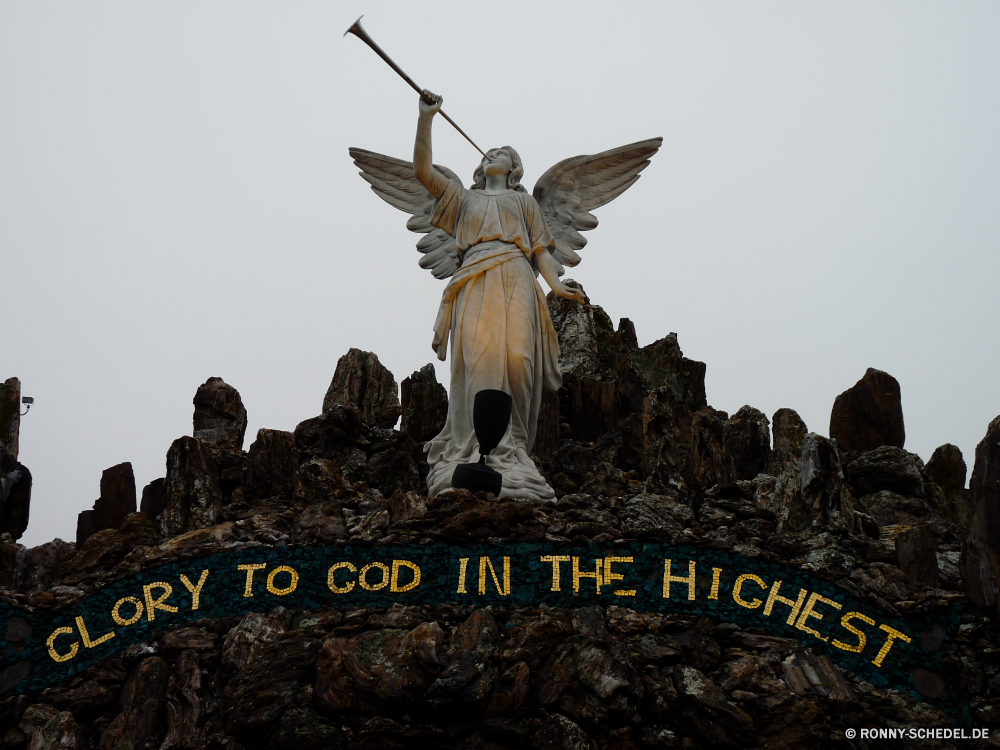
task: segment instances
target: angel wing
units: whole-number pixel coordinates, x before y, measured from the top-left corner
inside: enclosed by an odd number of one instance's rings
[[[459,266],[459,262],[455,240],[449,234],[429,224],[437,200],[415,177],[412,163],[359,148],[350,148],[349,152],[356,166],[361,169],[360,175],[378,196],[394,207],[412,215],[405,226],[413,232],[425,234],[417,243],[416,247],[423,255],[418,264],[423,268],[429,269],[436,278],[443,279],[452,276]],[[436,169],[448,178],[461,183],[457,175],[445,167],[434,165]]]
[[[613,149],[594,155],[585,155],[568,158],[556,164],[543,174],[534,186],[533,195],[556,242],[551,254],[563,265],[576,266],[581,259],[577,252],[588,242],[579,232],[592,229],[598,225],[598,219],[588,212],[612,201],[638,180],[640,172],[648,166],[651,158],[662,144],[662,138],[654,138]]]

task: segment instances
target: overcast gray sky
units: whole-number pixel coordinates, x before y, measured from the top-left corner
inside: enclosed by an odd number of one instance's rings
[[[103,468],[131,460],[139,487],[162,475],[170,441],[191,431],[192,397],[205,378],[218,375],[240,390],[250,418],[246,448],[260,426],[287,430],[318,413],[338,358],[352,346],[376,352],[399,380],[433,359],[430,334],[443,284],[421,269],[405,216],[372,195],[347,156],[350,145],[410,159],[417,96],[359,40],[340,36],[361,12],[368,31],[418,82],[445,96],[445,108],[482,147],[512,144],[524,158],[527,186],[561,158],[662,135],[665,144],[635,187],[598,213],[581,265],[569,272],[613,318],[630,317],[643,345],[676,330],[686,356],[707,362],[708,402],[722,410],[795,408],[813,431],[827,434],[832,400],[871,367],[887,370],[901,382],[908,448],[926,458],[943,442],[959,444],[969,463],[990,419],[1000,413],[997,336],[1000,227],[1000,4],[993,2],[703,2],[595,3],[239,2],[4,2],[0,3],[0,380],[16,374],[36,403],[21,425],[21,459],[35,474],[28,545],[75,536],[77,512],[92,507]],[[435,160],[470,179],[479,155],[440,120],[435,125]]]

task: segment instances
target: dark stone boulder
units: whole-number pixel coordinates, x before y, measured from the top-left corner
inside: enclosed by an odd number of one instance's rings
[[[403,380],[400,386],[402,415],[400,431],[418,442],[425,442],[436,436],[444,428],[448,411],[448,394],[444,387],[437,382],[433,364],[428,364]]]
[[[334,405],[319,416],[303,421],[295,428],[294,435],[296,445],[303,457],[311,458],[316,457],[330,460],[342,467],[356,448],[362,436],[364,427],[361,413],[357,407],[352,405]]]
[[[965,593],[974,605],[1000,613],[1000,598],[996,595],[1000,584],[1000,416],[991,423],[986,436],[976,448],[975,462],[969,485],[970,496],[969,519],[964,535],[960,565]]]
[[[262,428],[258,431],[256,439],[249,449],[246,462],[243,486],[244,497],[249,500],[260,499],[279,496],[291,499],[295,493],[298,483],[297,478],[300,460],[300,455],[293,433],[289,432]]]
[[[967,467],[960,449],[951,443],[937,447],[925,466],[925,473],[932,485],[928,493],[928,499],[936,511],[951,522],[964,526],[968,516],[968,492],[966,488]]]
[[[800,417],[794,410],[787,408],[780,408],[772,416],[773,448],[769,458],[768,473],[777,476],[785,469],[794,465],[796,474],[798,473],[797,466],[802,453],[802,446],[808,430],[805,424]]]
[[[124,687],[120,701],[121,711],[101,735],[99,746],[100,750],[124,750],[128,748],[143,748],[159,739],[165,730],[165,707],[169,670],[166,662],[160,657],[149,657],[142,660],[132,673]]]
[[[480,704],[488,698],[499,676],[497,666],[493,657],[500,634],[495,620],[486,610],[477,609],[459,626],[452,638],[451,648],[441,658],[443,669],[427,690],[426,697],[428,701],[440,703],[451,701]]]
[[[140,503],[140,511],[148,516],[150,520],[155,521],[163,510],[165,506],[166,502],[165,478],[159,478],[154,480],[144,487],[142,493]]]
[[[681,712],[695,737],[711,747],[745,747],[750,739],[757,736],[752,718],[728,698],[717,685],[698,669],[682,666],[675,668],[673,675],[675,687],[681,698]]]
[[[4,444],[0,442],[0,534],[9,533],[14,540],[19,539],[27,528],[29,520],[32,480],[31,472],[16,459],[16,454],[8,452]]]
[[[600,306],[593,305],[584,291],[584,303],[562,298],[551,292],[546,297],[551,320],[560,342],[559,366],[562,373],[580,376],[597,373],[604,366],[602,350],[614,332],[612,321]],[[564,282],[569,287],[583,291],[582,284],[567,278]]]
[[[385,629],[369,631],[350,638],[332,638],[325,641],[316,664],[316,680],[314,691],[321,705],[335,711],[371,713],[378,708],[414,700],[422,696],[441,669],[441,657],[445,642],[444,632],[436,622],[424,622],[411,630]]]
[[[172,537],[190,530],[213,526],[218,522],[222,505],[222,497],[218,482],[217,466],[213,457],[197,439],[185,436],[174,441],[167,453],[166,474],[164,487],[165,503],[158,520],[162,534]]]
[[[535,750],[597,750],[598,745],[580,726],[561,714],[553,713],[546,718],[532,737],[532,745]]]
[[[57,583],[62,578],[64,571],[72,568],[68,563],[77,551],[76,545],[58,539],[29,549],[22,548],[17,553],[16,567],[12,582],[17,589],[26,590],[33,588],[47,588]]]
[[[769,463],[771,444],[769,421],[763,413],[752,407],[745,405],[723,424],[723,444],[725,452],[732,462],[733,468],[732,481],[754,479],[758,474],[766,471]]]
[[[239,392],[219,377],[211,377],[197,389],[193,402],[195,407],[193,418],[194,437],[205,447],[210,449],[223,448],[237,451],[242,450],[247,424],[247,412],[242,402]]]
[[[81,511],[78,518],[76,544],[79,548],[92,534],[100,530],[118,528],[124,521],[128,514],[136,512],[136,492],[135,481],[131,463],[126,462],[104,470],[100,484],[100,495],[92,510]]]
[[[847,464],[845,474],[848,482],[858,495],[865,495],[885,490],[912,497],[926,498],[926,481],[923,476],[923,464],[919,457],[898,447],[883,446],[862,454]]]
[[[830,428],[830,437],[836,440],[841,451],[860,452],[870,451],[882,446],[904,447],[905,433],[899,382],[889,374],[869,367],[864,376],[854,386],[840,394],[836,399],[831,413]]]
[[[396,424],[401,412],[396,383],[391,372],[381,364],[375,354],[353,348],[338,361],[335,373],[323,402],[323,414],[329,411],[336,405],[353,405],[359,410],[365,423],[374,426],[390,428]]]
[[[75,554],[64,566],[64,582],[70,583],[85,578],[96,570],[112,568],[126,556],[138,547],[148,547],[157,545],[160,540],[157,530],[147,516],[142,513],[134,513],[127,516],[123,524],[117,529],[105,529],[97,532],[88,538],[82,547],[75,548]]]
[[[919,524],[897,534],[895,541],[896,549],[899,567],[908,578],[917,583],[936,589],[939,585],[939,572],[936,554],[936,537],[926,524]]]

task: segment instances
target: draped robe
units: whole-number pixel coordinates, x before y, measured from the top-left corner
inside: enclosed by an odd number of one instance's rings
[[[479,452],[472,419],[475,394],[482,389],[497,389],[509,393],[513,398],[512,420],[503,439],[486,462],[504,475],[501,496],[552,502],[556,497],[529,457],[535,435],[543,389],[557,391],[563,381],[558,367],[559,345],[543,293],[536,279],[535,254],[547,251],[553,240],[536,201],[529,193],[511,190],[496,194],[467,189],[453,180],[437,203],[430,223],[455,237],[461,264],[445,289],[435,325],[433,346],[440,359],[445,361],[449,340],[452,354],[448,417],[443,430],[425,445],[429,467],[428,488],[431,495],[450,489],[452,475],[457,465],[478,462]]]

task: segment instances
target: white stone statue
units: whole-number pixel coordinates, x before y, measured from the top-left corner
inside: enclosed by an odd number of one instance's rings
[[[479,451],[472,420],[475,393],[487,388],[508,392],[513,398],[512,420],[502,443],[488,456],[488,464],[503,475],[502,497],[524,498],[543,502],[554,501],[555,495],[530,458],[544,388],[555,392],[563,381],[558,365],[559,345],[537,275],[560,297],[582,301],[582,293],[560,282],[564,265],[575,266],[581,261],[577,253],[587,242],[578,232],[594,228],[598,221],[589,211],[611,201],[633,184],[663,141],[659,137],[589,156],[579,156],[560,161],[540,178],[530,196],[519,182],[524,170],[517,152],[509,146],[489,150],[474,173],[472,186],[468,190],[451,170],[432,163],[431,128],[433,117],[441,108],[442,98],[424,90],[420,104],[413,163],[355,148],[349,152],[374,192],[395,207],[412,215],[406,227],[425,236],[416,245],[423,255],[419,264],[440,279],[448,278],[434,328],[433,348],[443,362],[450,342],[452,360],[448,417],[442,432],[424,445],[429,465],[428,490],[432,496],[450,488],[455,467],[478,461]]]

